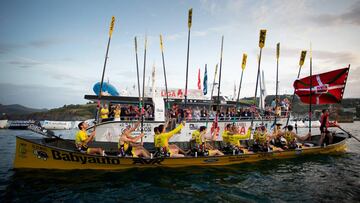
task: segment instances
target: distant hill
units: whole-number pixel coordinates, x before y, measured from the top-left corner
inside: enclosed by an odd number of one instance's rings
[[[40,109],[30,108],[17,104],[8,105],[4,105],[0,104],[0,114],[1,116],[5,116],[4,114],[8,115],[9,116],[21,116],[31,114],[37,112],[45,112],[49,110],[45,109]]]
[[[88,119],[95,118],[96,108],[96,104],[92,103],[87,103],[89,104],[75,105],[65,105],[62,107],[49,110],[46,112],[38,112],[30,114],[26,116],[27,119],[42,120],[48,120],[69,121],[86,120]]]

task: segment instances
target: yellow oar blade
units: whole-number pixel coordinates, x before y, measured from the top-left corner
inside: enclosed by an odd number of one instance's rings
[[[115,22],[115,18],[113,15],[112,18],[109,31],[109,35],[111,38],[113,31]]]
[[[306,56],[307,51],[305,50],[304,49],[301,53],[300,61],[299,62],[299,66],[302,67],[304,63]]]
[[[247,58],[247,54],[245,53],[243,54],[242,65],[242,70],[244,70],[246,66]]]
[[[193,8],[189,9],[188,16],[188,28],[190,29],[192,25],[192,9]]]
[[[263,29],[261,30],[260,31],[259,46],[261,48],[263,48],[265,44],[266,34],[267,30]]]
[[[160,46],[162,52],[163,50],[163,39],[161,33],[160,35]]]

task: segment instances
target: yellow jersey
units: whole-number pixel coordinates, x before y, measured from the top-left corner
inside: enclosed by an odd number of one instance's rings
[[[199,130],[195,130],[192,134],[192,139],[195,140],[196,143],[198,144],[202,144],[202,139],[201,134]]]
[[[254,133],[254,141],[255,139],[258,143],[259,144],[265,144],[267,140],[265,139],[267,138],[266,133],[262,133],[257,131]]]
[[[154,137],[154,144],[155,148],[160,148],[161,147],[160,143],[161,145],[161,138],[160,134],[155,134]]]
[[[239,134],[229,135],[228,140],[229,138],[229,142],[231,145],[240,147],[241,146],[240,144],[240,140],[244,140],[250,138],[251,132],[251,131],[252,130],[248,129],[247,133],[243,135],[241,134]]]
[[[76,135],[75,138],[75,144],[78,145],[82,145],[87,144],[83,142],[87,139],[88,139],[88,137],[86,131],[80,130],[79,130]]]
[[[175,134],[180,131],[183,127],[183,125],[181,124],[176,127],[176,128],[169,132],[161,133],[159,134],[160,138],[160,145],[158,146],[168,149],[169,143],[168,145],[168,140]]]
[[[108,118],[109,110],[105,108],[102,108],[100,112],[101,118],[103,119],[107,119]]]
[[[227,130],[224,130],[222,134],[222,138],[224,143],[229,143],[229,135]]]
[[[114,118],[120,118],[121,110],[120,109],[118,110],[115,109],[114,112]]]
[[[288,131],[287,130],[284,134],[284,139],[286,139],[287,143],[290,143],[295,141],[295,136],[293,135],[294,134]]]

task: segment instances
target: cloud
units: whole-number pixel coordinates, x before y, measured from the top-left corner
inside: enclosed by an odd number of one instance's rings
[[[18,48],[19,48],[23,47],[17,44],[5,43],[4,43],[0,43],[0,54],[6,54]]]
[[[346,24],[350,24],[358,26],[360,25],[360,2],[356,2],[354,5],[349,8],[350,10],[346,12],[339,14],[325,14],[314,16],[312,18],[317,24],[325,26],[339,25]]]
[[[45,39],[43,40],[39,40],[31,41],[28,45],[32,47],[41,48],[49,47],[49,46],[59,43],[59,40],[57,39]]]
[[[42,66],[47,64],[45,63],[31,59],[23,58],[19,58],[18,60],[14,60],[8,61],[8,64],[18,66],[16,67],[25,68],[37,67]]]
[[[321,60],[326,63],[329,64],[347,64],[356,63],[360,61],[360,58],[355,54],[350,52],[338,51],[329,51],[317,50],[313,50],[313,59],[316,60]],[[285,47],[281,47],[280,56],[280,57],[293,58],[299,58],[300,60],[300,54],[302,50],[293,48]],[[271,47],[269,53],[276,53],[276,49],[275,47]],[[310,59],[309,58],[309,50],[305,50],[307,51],[306,60]]]

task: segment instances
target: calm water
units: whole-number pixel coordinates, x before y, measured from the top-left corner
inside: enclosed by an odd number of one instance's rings
[[[28,131],[22,131],[0,130],[0,202],[55,202],[122,202],[126,201],[143,202],[163,202],[167,201],[176,202],[276,202],[299,202],[303,201],[310,202],[360,202],[360,143],[353,139],[348,141],[348,152],[342,155],[332,156],[315,156],[293,159],[261,162],[254,164],[248,164],[220,167],[194,167],[174,169],[161,168],[143,169],[132,169],[124,171],[101,172],[97,171],[58,171],[36,170],[13,170],[12,166],[15,152],[15,136],[34,134]],[[352,124],[343,124],[342,126],[360,138],[360,122]],[[71,137],[71,132],[59,132],[67,137]]]

